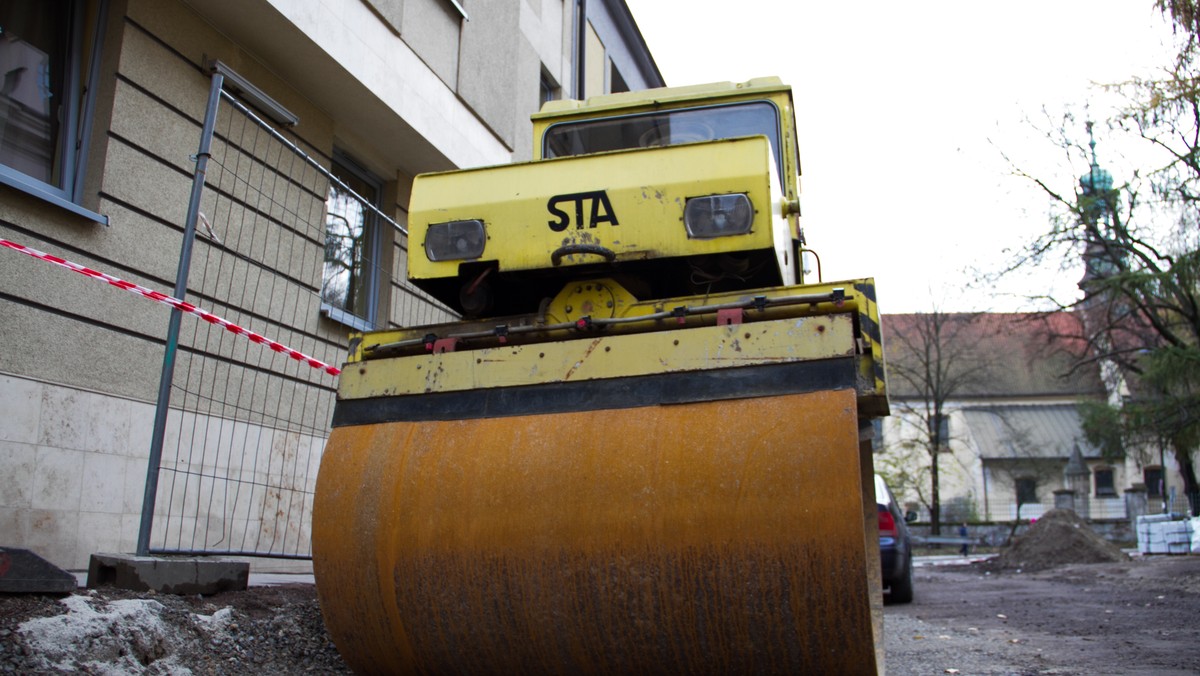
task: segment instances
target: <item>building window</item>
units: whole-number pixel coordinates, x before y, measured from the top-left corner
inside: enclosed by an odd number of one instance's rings
[[[331,181],[326,204],[326,238],[321,297],[323,311],[326,315],[355,329],[368,330],[375,327],[376,322],[379,275],[377,269],[380,235],[379,220],[371,207],[378,207],[382,182],[340,153],[336,153],[330,172],[345,186]]]
[[[1029,477],[1017,478],[1015,484],[1017,501],[1019,505],[1038,503],[1039,502],[1036,489],[1036,479]]]
[[[96,58],[94,51],[105,4],[104,0],[11,0],[0,4],[0,183],[66,206],[76,204],[80,201],[86,130],[90,123],[87,98],[95,93],[84,85]],[[97,31],[85,40],[84,25]],[[98,220],[104,218],[89,212],[81,212]]]
[[[1146,488],[1148,497],[1161,497],[1163,494],[1164,473],[1162,468],[1157,466],[1143,468],[1143,478]]]
[[[944,452],[949,450],[950,444],[950,424],[949,415],[945,413],[939,414],[930,414],[928,429],[930,436],[929,441],[931,445],[936,444],[938,450]]]
[[[1096,497],[1112,497],[1116,495],[1114,476],[1114,472],[1113,468],[1101,467],[1095,469],[1093,473],[1093,478]]]
[[[560,89],[548,74],[543,71],[540,79],[539,100],[539,106],[543,105],[548,102],[559,98],[559,93]]]

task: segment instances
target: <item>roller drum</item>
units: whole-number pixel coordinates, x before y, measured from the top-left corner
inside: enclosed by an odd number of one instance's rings
[[[320,468],[314,509],[313,550],[318,592],[327,627],[346,662],[360,673],[464,674],[781,673],[869,674],[878,671],[871,597],[878,594],[878,559],[864,513],[855,391],[845,389],[721,401],[462,420],[359,424],[334,428]]]

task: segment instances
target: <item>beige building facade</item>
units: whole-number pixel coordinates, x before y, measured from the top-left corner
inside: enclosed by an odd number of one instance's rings
[[[1177,463],[1170,452],[1159,448],[1128,448],[1121,457],[1108,457],[1085,438],[1079,402],[1107,400],[1110,390],[1097,363],[1080,358],[1086,348],[1081,341],[1063,338],[1074,335],[1071,314],[978,313],[943,316],[938,341],[923,340],[929,316],[917,314],[885,315],[882,319],[889,363],[889,392],[893,414],[879,426],[880,448],[875,465],[889,479],[900,503],[927,522],[931,498],[929,421],[934,415],[935,389],[925,388],[923,354],[942,354],[939,368],[952,386],[942,389],[940,447],[937,457],[943,530],[964,522],[1012,522],[1037,518],[1048,509],[1069,505],[1086,518],[1123,520],[1144,512],[1188,511]]]
[[[196,260],[237,262],[227,273],[194,272],[187,293],[218,315],[244,317],[284,343],[339,363],[351,330],[423,323],[447,316],[438,308],[410,295],[402,283],[405,212],[412,180],[419,173],[526,160],[532,156],[529,116],[547,99],[664,85],[624,1],[518,0],[17,0],[0,9],[0,75],[0,237],[165,294],[174,287],[214,68],[225,74],[225,90],[340,182],[288,177],[262,191],[271,201],[256,204],[236,179],[210,178],[197,229]],[[137,541],[170,308],[7,247],[0,250],[0,546],[28,548],[66,569],[85,569],[91,552],[132,552]],[[270,463],[285,463],[302,492],[310,490],[335,381],[265,361],[244,342],[180,350],[177,371],[204,356],[228,365],[250,360],[266,379],[245,387],[250,397],[271,398],[278,377],[315,396],[290,405],[312,420],[312,430],[294,433],[260,419],[229,428]],[[235,137],[232,126],[217,129],[215,145],[249,159],[230,176],[253,177],[259,186],[284,173],[281,158]],[[367,241],[372,275],[337,267],[332,242],[341,237]],[[340,201],[350,190],[388,219],[343,232]],[[249,215],[279,225],[262,243],[234,245],[232,223]],[[227,458],[196,465],[196,483],[238,462]],[[309,210],[324,233],[305,232],[291,215],[298,206]],[[184,405],[184,425],[203,426],[219,415]],[[217,517],[203,513],[173,527],[178,531],[203,529]],[[251,289],[244,270],[257,268],[274,286]],[[259,513],[270,511],[269,490],[252,498]],[[240,529],[266,528],[243,517]],[[170,451],[182,453],[182,442],[166,440]],[[304,559],[304,546],[288,551]]]

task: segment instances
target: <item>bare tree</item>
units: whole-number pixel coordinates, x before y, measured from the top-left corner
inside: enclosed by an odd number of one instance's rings
[[[1168,136],[1186,141],[1172,162],[1115,187],[1092,154],[1092,162],[1073,193],[1057,190],[1045,181],[1032,177],[1058,208],[1050,230],[1033,241],[1014,261],[1011,272],[1039,265],[1043,260],[1076,256],[1086,264],[1078,298],[1056,299],[1058,309],[1070,311],[1079,318],[1075,335],[1058,337],[1087,344],[1076,366],[1099,365],[1111,394],[1109,402],[1084,406],[1084,424],[1089,440],[1116,456],[1146,444],[1166,444],[1176,459],[1194,512],[1200,513],[1194,455],[1200,445],[1200,236],[1194,184],[1200,184],[1200,165],[1188,166],[1200,156],[1200,123],[1188,138],[1173,122]],[[1120,121],[1142,139],[1162,147],[1162,133],[1147,126],[1151,120],[1143,113]],[[1200,121],[1200,100],[1194,101],[1193,119]]]
[[[889,315],[884,323],[885,342],[888,350],[888,368],[893,390],[900,395],[894,398],[893,405],[902,424],[910,427],[901,445],[923,456],[925,470],[910,470],[909,479],[918,478],[925,480],[912,484],[930,512],[932,531],[935,535],[941,533],[940,460],[950,444],[947,403],[967,389],[977,386],[988,377],[991,360],[976,349],[979,313],[946,313],[935,309],[931,314]]]
[[[1086,265],[1080,297],[1055,299],[1058,309],[1068,309],[1081,316],[1079,338],[1089,346],[1080,363],[1099,363],[1110,389],[1110,401],[1084,407],[1084,425],[1089,439],[1113,456],[1151,444],[1172,449],[1194,512],[1200,514],[1200,495],[1195,456],[1200,446],[1200,209],[1200,39],[1200,12],[1196,0],[1155,0],[1152,5],[1171,20],[1178,50],[1157,76],[1108,85],[1105,89],[1124,96],[1124,110],[1102,125],[1102,138],[1122,137],[1146,150],[1146,158],[1119,183],[1101,166],[1093,138],[1086,145],[1071,137],[1073,120],[1068,114],[1061,127],[1046,134],[1083,172],[1068,188],[1063,177],[1037,177],[1018,171],[1044,191],[1054,207],[1049,228],[1013,257],[1009,271],[1021,273],[1049,262],[1082,259]]]

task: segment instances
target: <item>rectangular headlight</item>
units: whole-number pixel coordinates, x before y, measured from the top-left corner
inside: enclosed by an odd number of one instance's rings
[[[690,238],[704,239],[749,233],[753,220],[753,209],[747,194],[727,194],[689,198],[686,203],[684,217],[685,227]]]
[[[427,258],[432,261],[461,260],[479,258],[484,251],[486,236],[483,222],[479,220],[464,220],[432,224],[427,229],[424,245]]]

